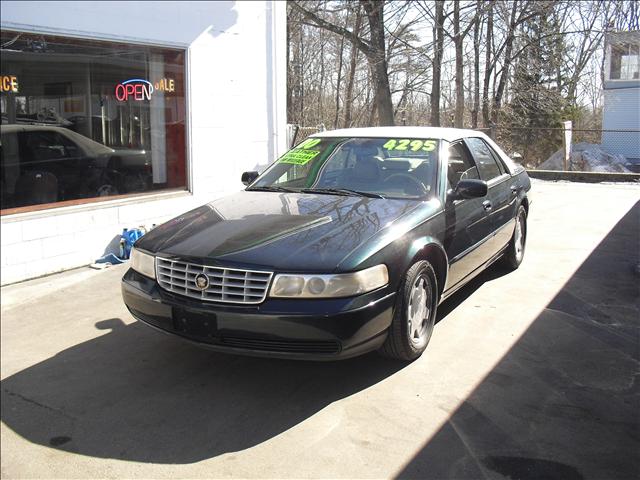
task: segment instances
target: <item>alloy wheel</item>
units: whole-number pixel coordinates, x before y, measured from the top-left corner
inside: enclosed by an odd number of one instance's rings
[[[407,329],[410,340],[416,347],[421,347],[426,341],[426,333],[430,315],[431,291],[429,283],[427,279],[424,275],[419,275],[414,282],[407,308]]]
[[[525,243],[524,224],[524,218],[522,214],[517,217],[515,229],[514,241],[515,253],[516,261],[520,262],[523,256],[524,252]]]

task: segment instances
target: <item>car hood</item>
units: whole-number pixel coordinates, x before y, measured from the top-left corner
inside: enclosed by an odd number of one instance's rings
[[[173,219],[151,231],[137,242],[136,247],[165,256],[204,261],[209,264],[263,267],[283,271],[333,271],[343,259],[379,232],[390,227],[392,223],[424,203],[412,200],[378,199],[366,197],[269,192],[243,191],[207,204]]]

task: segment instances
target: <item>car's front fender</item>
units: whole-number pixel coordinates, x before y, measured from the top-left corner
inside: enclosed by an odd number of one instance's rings
[[[436,272],[438,283],[438,290],[440,294],[444,290],[448,274],[448,257],[442,243],[435,237],[427,235],[415,239],[411,244],[407,252],[405,260],[406,270],[414,263],[419,260],[428,260],[432,265]]]

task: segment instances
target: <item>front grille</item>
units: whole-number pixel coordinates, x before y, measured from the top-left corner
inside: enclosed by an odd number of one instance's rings
[[[156,274],[159,285],[163,288],[171,292],[204,301],[245,304],[256,304],[262,302],[265,298],[273,272],[221,268],[165,259],[156,257]],[[196,286],[196,277],[200,274],[204,274],[208,279],[208,286],[202,290]]]
[[[253,350],[289,353],[305,353],[328,354],[334,354],[340,352],[340,345],[334,341],[290,340],[278,340],[251,338],[225,337],[221,337],[221,343],[226,346]]]

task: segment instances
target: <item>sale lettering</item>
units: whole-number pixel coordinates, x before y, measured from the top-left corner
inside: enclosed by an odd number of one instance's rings
[[[164,78],[154,83],[155,90],[159,91],[170,92],[174,92],[175,90],[175,84],[174,79],[170,79]]]

